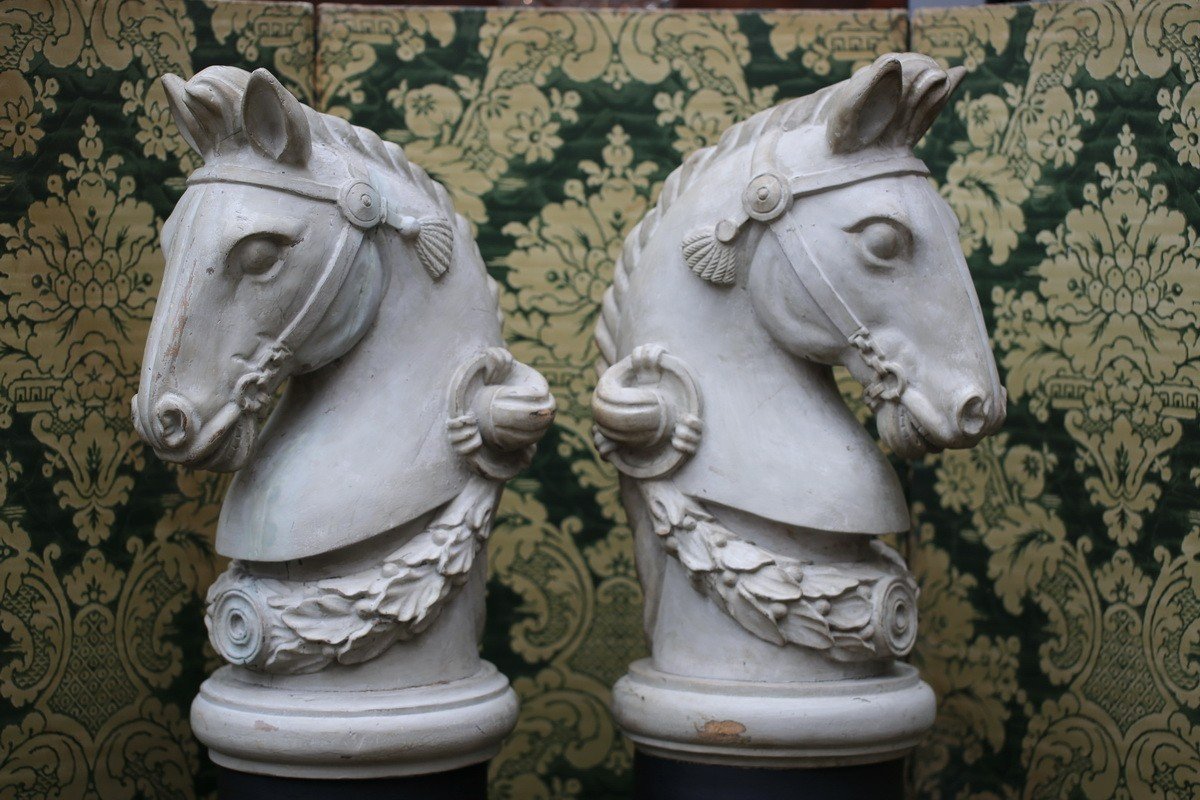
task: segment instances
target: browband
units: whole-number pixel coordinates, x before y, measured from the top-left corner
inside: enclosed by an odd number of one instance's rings
[[[351,178],[339,187],[284,174],[229,165],[215,165],[201,168],[188,177],[188,185],[212,183],[231,183],[273,189],[315,200],[337,204],[347,220],[358,228],[368,229],[383,223],[400,230],[401,217],[395,213],[389,217],[389,203],[366,181]]]
[[[899,400],[906,387],[906,381],[899,365],[886,359],[873,339],[871,333],[828,278],[795,221],[782,219],[797,197],[815,194],[887,176],[931,174],[924,162],[914,156],[890,154],[841,166],[803,173],[788,178],[779,172],[775,162],[775,153],[780,138],[786,129],[780,106],[755,145],[751,163],[753,176],[743,192],[739,211],[708,229],[710,235],[724,245],[730,245],[750,219],[767,225],[779,242],[793,270],[816,304],[850,345],[855,348],[875,377],[864,388],[864,399],[874,409],[883,401]],[[687,237],[683,242],[685,259],[697,274],[718,283],[732,284],[736,270],[725,269],[718,278],[712,278],[691,262],[703,251],[694,246],[695,237]],[[730,263],[736,264],[736,257],[730,256]]]
[[[256,411],[267,402],[284,369],[320,323],[345,284],[368,232],[381,224],[390,227],[415,244],[419,261],[434,280],[440,278],[449,266],[453,234],[450,224],[437,217],[419,219],[399,215],[399,205],[386,199],[367,181],[352,178],[337,186],[270,171],[226,165],[204,166],[192,174],[187,181],[189,186],[218,183],[243,185],[275,190],[317,201],[336,204],[348,223],[339,234],[324,269],[313,285],[302,306],[274,340],[264,343],[249,360],[248,369],[236,383],[234,402],[244,411]]]

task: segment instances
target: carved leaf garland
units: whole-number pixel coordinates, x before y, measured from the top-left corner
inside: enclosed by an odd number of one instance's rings
[[[206,624],[223,657],[234,663],[273,673],[297,674],[317,671],[331,663],[354,664],[372,659],[396,642],[409,639],[427,629],[466,579],[478,552],[490,532],[492,515],[500,494],[500,484],[476,476],[427,528],[388,556],[380,566],[343,577],[311,582],[285,581],[251,575],[243,563],[235,561],[209,591]],[[262,634],[249,645],[241,644],[247,626]],[[233,622],[231,613],[241,618]]]
[[[640,484],[655,530],[665,549],[679,560],[695,585],[755,636],[779,645],[790,644],[823,651],[836,660],[848,661],[904,656],[912,646],[903,635],[887,634],[896,624],[895,614],[915,614],[915,582],[896,553],[877,541],[871,542],[875,557],[871,561],[818,565],[784,557],[741,539],[668,481],[647,481]],[[880,600],[895,595],[914,601],[897,606]],[[898,630],[915,629],[915,619],[903,619]]]

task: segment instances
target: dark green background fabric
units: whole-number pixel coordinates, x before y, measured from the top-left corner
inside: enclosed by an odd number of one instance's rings
[[[922,585],[922,632],[915,659],[940,697],[938,725],[908,771],[914,795],[941,798],[1190,798],[1200,759],[1200,494],[1195,425],[1200,304],[1200,89],[1196,89],[1200,12],[1188,2],[1083,2],[925,12],[910,20],[893,12],[634,13],[322,7],[318,21],[306,5],[58,0],[0,5],[0,397],[0,631],[0,797],[182,798],[210,794],[213,774],[185,722],[191,695],[217,660],[204,642],[200,598],[221,565],[210,549],[222,482],[163,465],[138,445],[127,416],[162,263],[155,234],[196,164],[167,117],[157,76],[221,63],[269,67],[303,98],[396,140],[449,189],[475,227],[487,265],[502,282],[507,335],[515,355],[548,375],[561,414],[531,469],[510,484],[492,540],[485,655],[509,675],[523,701],[519,726],[491,767],[493,798],[626,798],[631,758],[607,711],[608,687],[642,651],[640,596],[613,472],[591,449],[587,403],[593,383],[591,329],[621,243],[683,156],[756,110],[841,79],[882,53],[911,46],[970,73],[921,149],[957,216],[1011,399],[1006,430],[975,451],[927,459],[910,470],[915,530],[904,545]]]
[[[99,3],[92,2],[0,3],[0,366],[0,797],[61,799],[188,798],[214,790],[213,772],[187,724],[188,707],[203,676],[217,665],[203,627],[201,599],[219,567],[210,546],[223,482],[170,468],[144,452],[132,429],[129,410],[162,267],[157,231],[183,190],[183,176],[197,164],[170,121],[158,76],[169,72],[186,76],[214,63],[271,68],[300,96],[312,96],[313,21],[311,6],[293,4],[208,4],[175,0]]]

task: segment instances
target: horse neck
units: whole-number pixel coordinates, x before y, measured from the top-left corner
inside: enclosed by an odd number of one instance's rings
[[[455,497],[470,477],[465,463],[452,449],[446,431],[449,385],[458,366],[484,348],[501,345],[496,307],[481,260],[463,221],[457,223],[455,264],[438,281],[431,280],[398,236],[387,234],[382,255],[393,272],[376,318],[357,345],[325,367],[294,378],[264,428],[253,461],[236,475],[226,496],[218,529],[217,550],[224,555],[250,561],[288,561],[326,553],[393,531]]]
[[[640,259],[643,269],[632,272],[621,318],[618,346],[622,357],[640,344],[659,343],[689,366],[702,394],[704,432],[700,449],[674,477],[685,493],[792,526],[837,532],[888,533],[907,529],[907,509],[895,472],[841,398],[827,366],[788,353],[771,336],[756,316],[744,277],[735,286],[716,286],[693,275],[683,260],[679,242],[690,228],[715,221],[712,207],[694,215],[691,204],[683,203],[677,217],[665,217]],[[753,241],[746,244],[741,270],[767,268],[754,253]]]
[[[375,321],[352,350],[325,367],[292,380],[310,393],[331,392],[348,385],[362,389],[347,398],[357,412],[381,411],[385,417],[370,416],[370,421],[392,418],[409,403],[425,403],[428,392],[438,392],[441,399],[446,384],[457,365],[479,349],[501,344],[498,318],[485,269],[461,221],[456,227],[455,264],[436,282],[422,269],[411,249],[396,236],[388,234],[380,244],[383,263],[391,275]],[[342,425],[368,421],[348,414],[336,424]]]

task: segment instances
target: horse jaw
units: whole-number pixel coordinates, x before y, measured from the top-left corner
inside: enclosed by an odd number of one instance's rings
[[[895,455],[905,459],[914,460],[927,454],[940,452],[944,449],[933,441],[914,413],[900,403],[888,402],[878,408],[876,415],[878,432],[885,446]]]
[[[252,414],[240,414],[230,428],[214,440],[205,453],[200,456],[194,463],[195,468],[216,472],[236,472],[246,465],[252,458],[260,431],[259,420]]]

